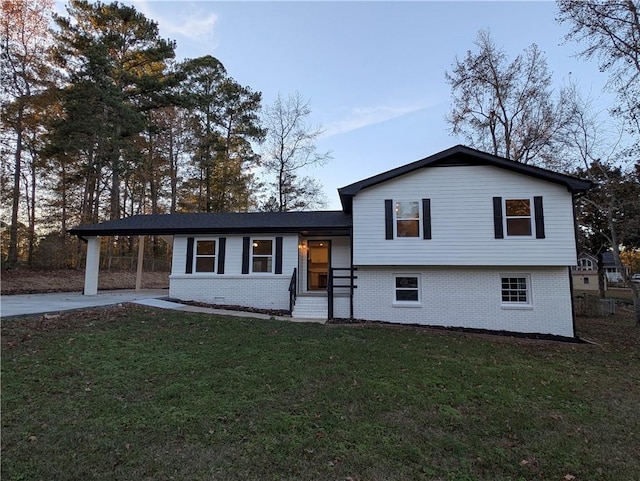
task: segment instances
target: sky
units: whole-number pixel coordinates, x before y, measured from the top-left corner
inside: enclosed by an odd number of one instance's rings
[[[317,144],[319,152],[331,151],[333,159],[326,165],[306,172],[324,185],[328,209],[341,209],[337,188],[433,154],[465,141],[451,135],[445,118],[451,104],[451,91],[445,80],[445,71],[450,70],[456,57],[463,58],[468,50],[472,49],[479,30],[489,30],[495,43],[512,59],[534,42],[544,52],[557,90],[570,79],[593,98],[606,100],[602,93],[606,80],[594,61],[585,61],[574,57],[580,46],[562,41],[569,27],[557,23],[555,1],[500,1],[413,1],[407,2],[373,1],[327,2],[287,1],[232,2],[127,0],[119,2],[131,5],[158,23],[161,37],[177,41],[177,59],[212,55],[222,62],[231,78],[263,94],[263,105],[271,105],[279,93],[284,96],[297,91],[310,102],[312,112],[308,123],[325,129]]]

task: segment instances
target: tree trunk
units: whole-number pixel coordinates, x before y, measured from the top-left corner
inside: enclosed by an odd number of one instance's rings
[[[600,298],[603,299],[606,297],[605,288],[605,274],[603,262],[603,254],[600,250],[597,255],[597,265],[598,285]]]
[[[36,194],[36,169],[35,156],[33,156],[31,166],[31,183],[30,187],[31,193],[29,203],[29,224],[28,235],[29,239],[28,258],[28,265],[33,266],[33,257],[35,246],[35,210],[36,200],[35,202]]]
[[[18,261],[18,218],[19,208],[20,188],[23,135],[22,121],[23,117],[23,107],[20,107],[16,121],[16,144],[14,181],[12,191],[12,208],[10,232],[10,237],[7,262],[9,266],[15,266]]]
[[[120,157],[120,150],[117,145],[120,141],[121,131],[121,127],[118,125],[115,130],[112,142],[116,145],[112,145],[110,151],[110,163],[112,170],[112,177],[110,197],[110,220],[115,220],[120,218],[120,176],[121,172]]]
[[[158,184],[157,180],[158,176],[154,164],[154,153],[153,134],[149,132],[149,156],[148,160],[149,186],[149,190],[151,206],[151,214],[158,214]]]
[[[170,172],[170,188],[171,192],[170,207],[170,213],[173,214],[176,212],[177,196],[177,154],[174,153],[174,137],[173,130],[171,127],[169,137],[169,150]]]
[[[119,159],[114,158],[111,163],[112,169],[112,179],[110,193],[110,220],[115,220],[120,218],[120,182],[119,163]],[[116,156],[115,152],[113,155]]]

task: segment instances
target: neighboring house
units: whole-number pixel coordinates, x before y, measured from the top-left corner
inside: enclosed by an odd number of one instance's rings
[[[170,298],[271,309],[291,310],[294,317],[350,318],[412,324],[574,336],[570,267],[576,264],[575,227],[572,196],[591,188],[588,181],[512,161],[459,145],[451,149],[338,189],[343,211],[217,214],[185,214],[138,216],[72,229],[71,233],[88,239],[85,293],[96,293],[99,258],[99,235],[161,235],[173,238],[173,258],[170,279]]]
[[[572,267],[573,287],[578,290],[591,291],[599,291],[598,276],[598,266],[596,257],[586,252],[581,252],[578,256],[576,266]],[[605,281],[605,290],[607,285]]]
[[[603,265],[607,281],[611,283],[620,283],[624,282],[624,278],[623,274],[616,265],[614,257],[612,252],[604,252],[602,258],[603,256]],[[623,268],[626,272],[627,269],[624,265]]]

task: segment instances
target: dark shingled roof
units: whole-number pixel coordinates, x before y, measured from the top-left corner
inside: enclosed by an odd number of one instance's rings
[[[162,235],[185,234],[255,233],[294,233],[326,235],[348,235],[352,225],[351,215],[353,199],[361,190],[409,173],[419,169],[435,166],[451,166],[490,165],[558,184],[564,185],[572,194],[585,191],[592,187],[592,182],[545,169],[524,164],[493,155],[461,145],[458,145],[426,158],[388,171],[338,189],[344,211],[229,213],[201,213],[154,215],[140,215],[103,223],[77,227],[70,230],[71,234],[80,236],[109,235]]]
[[[351,213],[353,198],[361,190],[414,171],[418,169],[435,166],[454,165],[490,165],[537,178],[566,186],[569,191],[573,193],[585,191],[592,187],[592,183],[588,181],[549,170],[524,164],[476,150],[462,145],[458,145],[441,152],[417,161],[379,174],[338,189],[343,209],[346,213]]]
[[[68,231],[73,235],[83,236],[136,235],[212,234],[229,233],[304,233],[326,235],[348,235],[352,225],[351,216],[339,211],[310,211],[308,212],[267,212],[245,213],[179,213],[173,214],[139,215],[97,224],[76,227]]]

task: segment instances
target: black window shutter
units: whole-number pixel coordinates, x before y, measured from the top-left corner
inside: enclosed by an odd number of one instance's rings
[[[275,246],[276,250],[275,253],[275,274],[282,274],[282,266],[283,244],[283,237],[276,237],[276,242]]]
[[[390,199],[385,199],[385,239],[389,240],[393,238],[394,229],[393,228],[393,201]]]
[[[504,238],[503,228],[502,205],[502,197],[493,197],[494,226],[495,239],[500,239]]]
[[[423,239],[432,239],[431,224],[431,218],[430,199],[422,199],[423,227]]]
[[[224,274],[225,265],[226,243],[226,238],[222,237],[218,239],[218,248],[217,271],[218,274]]]
[[[534,199],[535,224],[536,232],[536,238],[543,239],[545,238],[544,218],[543,205],[543,196],[535,196]]]
[[[190,275],[193,271],[193,264],[194,242],[194,238],[190,236],[187,240],[186,260],[185,273]]]
[[[249,263],[250,237],[243,237],[243,242],[242,265],[242,274],[248,274],[249,272]]]

